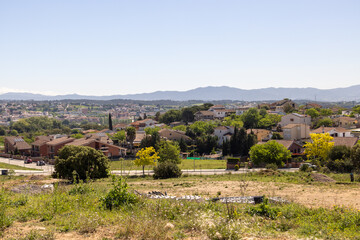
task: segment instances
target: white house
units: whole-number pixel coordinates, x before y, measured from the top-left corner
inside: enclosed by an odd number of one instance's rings
[[[324,133],[328,133],[333,137],[354,137],[354,136],[351,132],[351,130],[348,130],[344,128],[340,127],[321,127],[312,131],[311,133],[317,133],[315,134]]]
[[[228,126],[220,126],[214,129],[214,135],[218,137],[218,144],[221,145],[224,141],[228,140],[229,141],[231,136],[234,132],[234,127]]]
[[[289,124],[283,127],[283,134],[284,140],[297,140],[310,138],[310,126],[305,124]]]
[[[311,125],[311,117],[306,115],[302,115],[297,113],[290,113],[292,114],[288,114],[282,117],[280,123],[278,124],[282,127],[283,127],[289,124],[302,124]]]

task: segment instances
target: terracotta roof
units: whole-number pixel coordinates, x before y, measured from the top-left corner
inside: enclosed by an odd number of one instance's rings
[[[48,136],[39,136],[35,138],[37,139],[32,143],[32,145],[37,146],[41,146],[52,140],[52,137]]]
[[[10,137],[5,137],[6,140],[12,145],[13,145],[13,147],[18,149],[19,150],[24,150],[31,149],[31,146],[26,142],[25,141],[22,137],[16,137],[8,136]]]
[[[338,146],[345,145],[343,146],[353,147],[358,141],[359,140],[358,137],[334,137],[333,141],[331,142],[334,142],[334,146]]]
[[[95,141],[95,139],[91,139],[81,138],[79,139],[77,139],[71,142],[66,144],[67,145],[83,146],[90,144],[90,143]]]
[[[292,144],[296,144],[300,146],[300,145],[295,142],[296,141],[290,140],[272,140],[270,141],[274,141],[282,145],[287,149],[289,149],[290,148]],[[258,144],[264,144],[268,142],[266,142],[258,142]]]
[[[199,111],[194,114],[208,115],[212,115],[213,117],[214,113],[210,111]]]
[[[341,133],[345,132],[349,132],[351,131],[341,127],[320,127],[316,129],[311,131],[311,133],[326,133],[332,131],[330,130],[335,130],[337,132],[341,132]]]
[[[49,142],[47,142],[47,145],[53,146],[66,143],[76,140],[74,138],[66,137],[60,137],[62,138],[55,139]]]

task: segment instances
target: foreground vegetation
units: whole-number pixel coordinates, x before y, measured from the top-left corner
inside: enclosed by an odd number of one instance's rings
[[[180,165],[179,163],[179,167],[183,170],[192,169],[194,169],[194,163],[195,165],[195,169],[226,169],[226,160],[216,160],[208,159],[200,160],[182,159]],[[138,166],[134,165],[133,160],[125,160],[123,161],[112,161],[111,164],[111,170],[142,170],[142,166]],[[154,166],[145,166],[145,170],[152,170]]]
[[[16,165],[11,164],[3,163],[0,162],[0,169],[18,170],[31,170],[42,171],[39,169],[29,168]]]
[[[23,184],[24,182],[41,185],[50,179],[33,180],[23,177],[0,177],[0,182],[3,186],[0,195],[0,231],[3,239],[65,239],[68,233],[86,237],[97,236],[96,239],[183,239],[191,237],[202,239],[240,239],[245,237],[266,238],[281,238],[285,239],[313,237],[328,239],[360,239],[360,211],[352,209],[336,206],[328,208],[309,208],[295,203],[280,205],[265,203],[259,205],[245,204],[226,204],[209,201],[194,202],[169,200],[153,200],[142,197],[126,194],[136,189],[144,193],[148,188],[143,183],[153,183],[160,184],[172,181],[179,183],[192,181],[239,180],[240,176],[230,175],[201,176],[186,176],[179,179],[154,180],[150,177],[127,179],[131,189],[127,190],[123,182],[112,184],[110,179],[103,179],[93,182],[74,184],[61,183],[56,184],[53,191],[38,193],[16,193],[10,190],[15,185]],[[312,184],[310,173],[282,173],[278,176],[276,172],[268,171],[264,173],[254,173],[246,175],[248,181],[271,181],[278,179],[283,182],[293,182],[297,184]],[[109,200],[118,202],[109,208]],[[142,184],[143,188],[137,188],[138,184]]]

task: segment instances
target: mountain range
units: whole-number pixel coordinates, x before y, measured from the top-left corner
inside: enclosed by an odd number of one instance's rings
[[[0,94],[0,100],[34,100],[38,101],[49,100],[62,100],[66,99],[75,100],[83,99],[92,100],[109,100],[118,99],[141,100],[172,100],[177,101],[198,100],[209,101],[214,100],[255,101],[278,100],[288,98],[295,100],[312,100],[333,102],[340,101],[360,101],[360,85],[354,85],[354,86],[343,88],[326,89],[308,88],[267,88],[247,90],[231,87],[224,86],[216,87],[212,86],[206,87],[202,87],[186,91],[158,91],[150,93],[131,94],[123,95],[95,96],[80,95],[76,94],[60,95],[53,96],[29,93],[11,92]]]

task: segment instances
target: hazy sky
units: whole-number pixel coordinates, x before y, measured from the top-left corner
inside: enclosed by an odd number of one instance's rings
[[[0,0],[0,92],[19,91],[53,94],[75,93],[94,95],[104,95],[149,92],[160,90],[186,90],[198,87],[210,86],[227,86],[249,89],[268,87],[310,87],[325,88],[346,87],[360,83],[360,0],[285,0],[281,1],[269,0],[244,1],[216,0],[165,0],[161,1],[151,0],[138,1],[134,0],[61,0],[56,1],[42,0]]]

